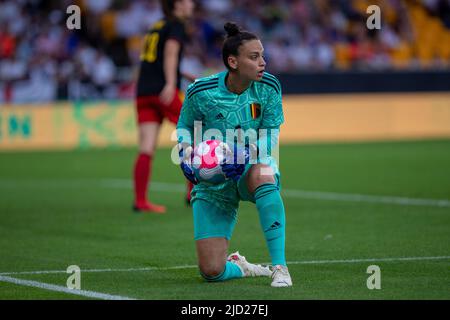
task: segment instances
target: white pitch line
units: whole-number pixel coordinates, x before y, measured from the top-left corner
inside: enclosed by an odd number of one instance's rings
[[[12,272],[8,273],[0,273],[0,282],[5,282],[14,284],[70,294],[82,296],[90,298],[106,300],[134,300],[136,299],[124,296],[106,294],[93,291],[70,289],[66,287],[40,282],[36,281],[19,279],[8,276],[9,275],[20,275],[43,274],[68,273],[66,270],[48,270],[46,271]],[[293,261],[286,262],[289,265],[314,264],[354,263],[373,262],[386,262],[432,260],[445,260],[450,259],[450,256],[433,256],[429,257],[408,257],[386,258],[352,259],[330,260]],[[149,271],[197,268],[197,265],[180,265],[182,266],[164,267],[130,268],[118,269],[92,269],[80,270],[83,272],[126,272]]]
[[[443,199],[427,199],[413,198],[390,196],[379,196],[359,194],[350,194],[330,192],[295,190],[287,189],[281,192],[283,195],[288,197],[299,198],[323,200],[345,201],[354,202],[382,203],[389,204],[412,206],[427,206],[450,207],[450,201]]]
[[[66,287],[35,281],[19,279],[7,276],[0,275],[0,282],[6,282],[18,285],[32,287],[58,292],[60,292],[92,298],[106,300],[135,300],[135,299],[123,296],[113,295],[92,291],[72,289]]]
[[[407,257],[385,258],[370,258],[364,259],[330,260],[324,260],[302,261],[297,261],[287,262],[288,265],[307,264],[323,264],[346,263],[352,263],[375,262],[399,262],[406,261],[441,260],[445,260],[449,259],[450,261],[450,256],[432,256],[430,257]]]
[[[450,207],[450,201],[446,199],[429,199],[413,198],[393,196],[381,196],[358,194],[353,194],[330,192],[316,191],[312,191],[297,189],[282,189],[282,195],[286,197],[295,198],[338,201],[357,202],[380,203],[400,205]],[[178,193],[185,192],[186,188],[184,184],[153,182],[151,182],[151,190],[166,192],[174,192]],[[103,181],[102,185],[105,187],[120,188],[131,188],[132,184],[132,180],[122,179],[108,179]]]
[[[153,267],[131,268],[121,268],[115,269],[111,268],[97,269],[81,269],[82,273],[86,272],[90,273],[113,272],[128,272],[151,271],[158,271],[171,270],[184,269],[197,268],[197,265],[179,265],[181,266],[163,267]],[[40,271],[34,271],[14,272],[10,272],[0,273],[0,275],[25,275],[48,274],[54,274],[67,273],[66,270],[42,270]]]
[[[352,202],[378,203],[410,206],[450,207],[450,200],[446,199],[436,199],[414,198],[394,196],[356,194],[319,191],[315,191],[296,189],[282,189],[282,196],[290,198],[297,198],[317,200]],[[64,187],[73,188],[82,187],[88,185],[96,187],[110,188],[129,189],[133,188],[131,179],[113,179],[91,180],[74,179],[69,181],[65,180],[0,180],[0,188],[19,188],[23,187],[44,188],[59,188]],[[186,189],[185,184],[174,183],[152,182],[150,186],[151,190],[163,192],[184,193]]]
[[[402,257],[380,258],[350,259],[324,260],[296,261],[288,261],[287,264],[290,265],[317,264],[337,264],[373,262],[392,262],[413,261],[436,260],[450,260],[450,255],[448,256],[440,256],[418,257]],[[90,273],[113,272],[130,272],[153,271],[159,271],[183,269],[188,269],[197,268],[197,265],[179,265],[181,266],[161,267],[153,267],[131,268],[121,268],[115,269],[111,268],[99,269],[81,269],[81,273],[89,272]],[[17,275],[25,275],[48,274],[54,274],[67,273],[67,270],[44,270],[40,271],[9,272],[0,273],[0,276]],[[265,262],[261,264],[269,265],[271,263]]]

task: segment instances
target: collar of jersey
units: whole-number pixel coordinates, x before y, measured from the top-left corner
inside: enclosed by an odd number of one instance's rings
[[[222,72],[221,71],[218,75],[219,81],[219,86],[220,90],[224,91],[229,94],[233,94],[234,95],[239,96],[239,95],[233,92],[229,91],[225,83],[226,75],[227,77],[228,71],[226,70]],[[245,93],[252,87],[253,83],[247,88],[247,89],[240,94],[241,95]]]

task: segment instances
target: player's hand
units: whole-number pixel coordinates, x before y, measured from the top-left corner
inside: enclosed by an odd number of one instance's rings
[[[232,179],[237,182],[242,175],[245,169],[245,166],[249,163],[254,151],[256,152],[256,146],[252,145],[243,147],[237,147],[237,145],[234,146],[234,150],[232,152],[228,147],[224,163],[221,164],[222,170],[227,178]]]
[[[189,181],[195,185],[198,184],[198,180],[195,175],[192,165],[193,154],[193,150],[192,146],[185,146],[183,147],[180,143],[179,146],[179,150],[180,166],[182,171],[184,175]]]
[[[175,98],[176,88],[175,86],[168,84],[166,84],[161,92],[159,96],[159,99],[163,105],[169,105],[173,100]]]

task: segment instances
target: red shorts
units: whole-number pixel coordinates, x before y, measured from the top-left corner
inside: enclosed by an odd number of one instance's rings
[[[144,96],[140,96],[136,98],[136,102],[137,120],[138,124],[146,122],[155,122],[162,123],[163,118],[166,118],[173,123],[177,124],[182,106],[183,93],[177,89],[175,96],[173,100],[169,105],[165,105],[160,102],[158,95]]]

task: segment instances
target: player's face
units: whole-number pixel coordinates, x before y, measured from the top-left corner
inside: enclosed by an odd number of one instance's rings
[[[175,4],[179,6],[180,12],[183,18],[186,19],[192,17],[195,5],[194,1],[192,0],[180,0]]]
[[[261,80],[263,76],[266,64],[263,53],[264,53],[264,49],[260,40],[251,40],[243,43],[239,48],[239,54],[236,58],[237,66],[237,70],[239,74],[242,78],[250,80],[257,81]]]

